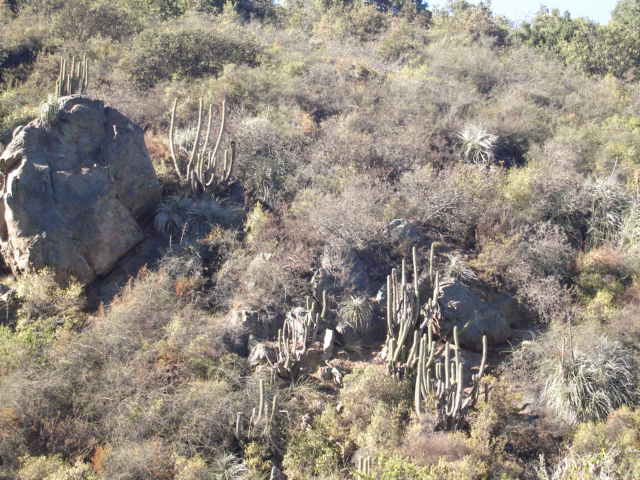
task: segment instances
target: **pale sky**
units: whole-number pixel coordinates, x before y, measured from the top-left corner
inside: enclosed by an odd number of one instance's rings
[[[551,9],[556,8],[562,12],[569,11],[572,17],[586,17],[603,24],[608,22],[611,12],[617,3],[617,0],[548,0],[544,1],[538,0],[492,0],[492,9],[496,14],[505,16],[511,20],[517,22],[531,19],[539,9],[542,4]],[[445,5],[447,1],[439,0],[433,0],[428,2],[431,5]]]

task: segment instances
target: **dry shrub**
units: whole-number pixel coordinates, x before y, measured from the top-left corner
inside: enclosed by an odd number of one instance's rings
[[[111,449],[107,446],[97,446],[91,455],[90,462],[92,467],[95,472],[99,474],[103,474],[105,467],[105,462],[108,457]]]
[[[591,271],[603,274],[610,274],[623,279],[629,276],[631,272],[629,271],[627,258],[623,252],[608,245],[604,245],[593,249],[582,255],[578,259],[578,267],[579,271]]]
[[[352,245],[359,249],[383,240],[385,223],[380,214],[387,199],[386,187],[370,179],[357,177],[345,179],[340,192],[336,194],[326,193],[310,190],[302,192],[292,208],[292,213],[299,218],[305,217],[308,224],[308,236],[312,236],[317,241],[334,245]]]
[[[558,480],[573,480],[579,478],[583,480],[594,480],[603,478],[636,479],[640,474],[640,464],[638,452],[639,441],[638,434],[638,411],[632,411],[626,406],[611,413],[605,422],[597,423],[584,423],[578,426],[571,444],[565,454],[551,469],[547,468],[542,458],[540,471],[544,474],[539,478]]]
[[[457,432],[434,432],[429,429],[425,430],[417,424],[407,431],[402,443],[399,453],[403,456],[410,458],[413,464],[423,466],[435,464],[442,461],[445,462],[455,462],[470,454],[471,450],[468,445],[466,437],[463,433]]]
[[[461,165],[440,171],[427,166],[408,173],[401,178],[398,197],[392,199],[387,208],[392,216],[415,219],[429,227],[449,234],[459,240],[467,239],[470,233],[481,219],[482,215],[487,215],[491,208],[490,203],[492,196],[489,192],[500,182],[501,175],[497,170],[479,168],[473,165]]]
[[[63,287],[56,281],[55,275],[52,271],[44,269],[38,272],[30,272],[22,274],[18,279],[15,288],[21,303],[19,315],[27,322],[40,318],[56,316],[64,317],[66,315],[77,314],[84,305],[84,299],[82,286],[76,282],[71,281],[67,286]]]
[[[130,443],[114,449],[107,458],[105,464],[105,474],[108,478],[117,479],[158,480],[170,480],[174,478],[174,469],[173,460],[170,448],[159,439],[153,439],[138,443]]]
[[[344,408],[342,418],[350,426],[354,439],[369,427],[376,410],[380,408],[385,409],[388,415],[394,412],[401,414],[408,412],[410,408],[408,402],[411,387],[408,381],[399,382],[386,374],[382,365],[367,365],[366,367],[344,377],[344,386],[340,393],[340,401]]]
[[[165,257],[157,271],[146,271],[128,285],[103,316],[94,318],[93,325],[76,335],[45,350],[44,363],[38,363],[35,358],[0,380],[0,404],[16,413],[13,420],[3,421],[2,430],[8,434],[0,437],[0,459],[9,464],[15,456],[25,451],[26,445],[69,456],[77,455],[91,445],[111,444],[112,452],[104,468],[110,478],[118,478],[119,472],[129,472],[125,468],[142,469],[146,462],[152,462],[167,447],[148,439],[161,438],[172,448],[193,453],[200,449],[211,455],[234,437],[232,425],[238,409],[243,410],[243,394],[231,392],[225,383],[204,383],[201,388],[187,384],[191,378],[214,375],[217,362],[222,362],[227,349],[225,343],[237,337],[231,326],[213,318],[201,309],[201,293],[196,290],[185,291],[181,296],[176,295],[176,282],[182,278],[199,279],[200,265],[195,257]],[[137,462],[126,465],[127,442],[141,445]],[[230,369],[227,363],[225,380],[238,382],[239,370]],[[171,472],[163,467],[144,478],[161,478]],[[158,361],[162,351],[177,355],[164,357],[165,361]],[[221,408],[212,414],[212,404]]]
[[[173,178],[175,174],[174,169],[171,163],[170,151],[166,143],[166,139],[161,135],[148,130],[144,135],[145,143],[157,175],[162,179],[166,179]]]
[[[512,236],[498,237],[493,241],[484,244],[482,252],[475,263],[482,269],[488,271],[507,286],[513,288],[521,299],[525,301],[538,316],[541,322],[547,324],[554,320],[564,320],[571,312],[572,299],[565,284],[573,272],[575,251],[569,243],[565,234],[558,226],[550,223],[543,223],[535,225]]]

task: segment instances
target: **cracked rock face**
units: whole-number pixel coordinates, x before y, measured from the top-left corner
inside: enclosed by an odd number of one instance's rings
[[[60,111],[49,127],[44,127],[38,119],[15,130],[12,140],[0,157],[2,184],[0,208],[0,250],[5,262],[15,274],[47,268],[54,271],[59,282],[64,282],[72,277],[83,284],[88,284],[98,276],[108,273],[119,259],[144,238],[139,220],[153,211],[160,197],[161,189],[145,146],[142,130],[120,113],[98,101],[80,96],[69,96],[60,100]]]

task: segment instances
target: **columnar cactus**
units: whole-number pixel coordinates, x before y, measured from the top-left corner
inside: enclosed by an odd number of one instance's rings
[[[310,345],[317,337],[320,330],[320,326],[325,318],[327,305],[325,292],[323,292],[321,310],[318,312],[318,302],[307,300],[307,307],[305,315],[301,325],[295,325],[293,317],[287,317],[282,328],[278,331],[277,350],[277,360],[274,366],[278,374],[286,376],[295,376],[297,373]]]
[[[85,54],[81,60],[76,61],[74,56],[68,64],[64,57],[61,61],[58,79],[56,83],[56,95],[59,97],[75,94],[85,94],[88,88],[89,72],[87,56]]]
[[[176,172],[180,180],[189,183],[194,193],[203,192],[228,183],[234,166],[236,153],[236,146],[234,141],[230,141],[230,147],[224,151],[222,166],[218,162],[219,152],[226,121],[226,100],[223,99],[221,107],[221,118],[217,137],[213,149],[209,149],[209,141],[212,125],[212,104],[208,108],[208,114],[207,125],[204,131],[204,137],[202,137],[203,129],[203,100],[199,99],[198,120],[195,128],[196,134],[194,142],[186,160],[186,165],[182,166],[183,162],[176,151],[174,138],[175,134],[176,113],[178,101],[176,97],[173,104],[171,115],[169,137],[170,151]]]
[[[467,411],[475,405],[479,394],[479,387],[486,363],[487,347],[487,339],[484,335],[482,341],[483,346],[481,363],[478,368],[478,372],[472,376],[471,385],[465,389],[463,382],[463,366],[460,358],[457,326],[453,329],[454,345],[454,353],[451,359],[450,345],[447,341],[443,349],[436,355],[436,345],[432,337],[432,330],[430,326],[427,334],[422,336],[419,349],[414,393],[415,411],[419,418],[424,414],[423,403],[431,399],[435,399],[438,427],[447,430],[459,428],[466,417]]]
[[[405,376],[415,372],[415,383],[414,400],[416,414],[420,417],[424,412],[424,402],[435,398],[438,428],[447,429],[455,429],[461,426],[469,409],[473,407],[477,399],[480,382],[486,364],[487,340],[483,335],[483,353],[478,373],[473,376],[471,384],[467,389],[463,384],[463,366],[461,361],[457,326],[453,330],[453,348],[447,340],[444,346],[437,349],[434,335],[440,335],[441,310],[438,301],[442,287],[438,273],[433,269],[434,244],[430,251],[428,281],[434,292],[422,305],[420,300],[419,277],[415,247],[412,252],[413,268],[413,283],[408,283],[405,260],[402,262],[400,278],[394,269],[387,279],[387,337],[383,354],[389,372],[396,377]]]
[[[265,400],[264,379],[259,379],[259,390],[258,407],[253,409],[247,425],[244,425],[242,419],[242,413],[238,412],[236,418],[235,435],[239,439],[245,435],[248,438],[267,437],[271,435],[276,419],[276,413],[278,413],[278,399],[277,395],[274,396],[269,406]]]
[[[407,279],[405,259],[402,261],[400,279],[395,268],[387,278],[387,336],[385,344],[384,355],[389,372],[396,376],[402,376],[409,369],[413,368],[417,360],[420,332],[430,325],[435,329],[439,324],[440,310],[437,298],[440,292],[440,285],[438,273],[430,280],[433,287],[433,295],[421,306],[418,281],[419,275],[415,246],[412,251],[413,271],[413,282],[409,283]],[[433,270],[431,265],[429,270],[431,278]],[[433,253],[429,261],[432,262]],[[422,316],[423,322],[419,321]]]
[[[372,471],[373,460],[371,456],[363,456],[358,458],[356,466],[356,472],[361,476],[358,478],[365,477],[371,477],[373,470]]]

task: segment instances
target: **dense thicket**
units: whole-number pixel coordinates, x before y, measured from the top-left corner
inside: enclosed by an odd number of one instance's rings
[[[164,211],[184,235],[152,269],[141,272],[105,310],[89,311],[79,287],[60,288],[46,272],[15,280],[19,309],[0,325],[0,477],[10,479],[157,479],[268,478],[274,464],[291,479],[325,478],[436,479],[544,479],[639,478],[638,387],[640,288],[640,89],[636,77],[640,54],[640,1],[621,0],[607,26],[543,10],[529,24],[514,26],[482,4],[454,1],[441,10],[416,1],[348,1],[10,0],[0,5],[0,143],[7,144],[15,127],[38,116],[39,106],[54,90],[60,57],[87,55],[91,66],[89,94],[116,106],[145,128],[147,145],[165,188]],[[275,322],[317,290],[314,275],[321,266],[331,272],[330,311],[339,317],[355,299],[375,298],[388,273],[416,246],[425,258],[432,244],[437,246],[437,263],[451,275],[470,276],[516,298],[523,308],[527,338],[492,353],[489,397],[481,399],[462,431],[444,432],[412,414],[412,386],[388,376],[370,356],[379,344],[346,345],[341,367],[347,374],[340,389],[308,376],[295,382],[271,381],[265,370],[252,370],[234,340],[246,334],[229,323],[229,312],[247,310]],[[190,138],[186,123],[196,121],[199,97],[218,105],[224,96],[227,108],[227,135],[236,141],[235,186],[216,191],[220,206],[200,214],[174,172],[167,137],[172,103],[180,98],[177,138]],[[235,432],[236,417],[250,418],[263,384],[267,403],[276,395],[283,414],[258,433]],[[389,224],[399,218],[411,225],[412,236],[391,234]],[[355,471],[361,457],[375,458],[375,477]],[[355,265],[365,265],[367,281],[361,280]],[[224,208],[233,196],[244,197],[230,209]]]

